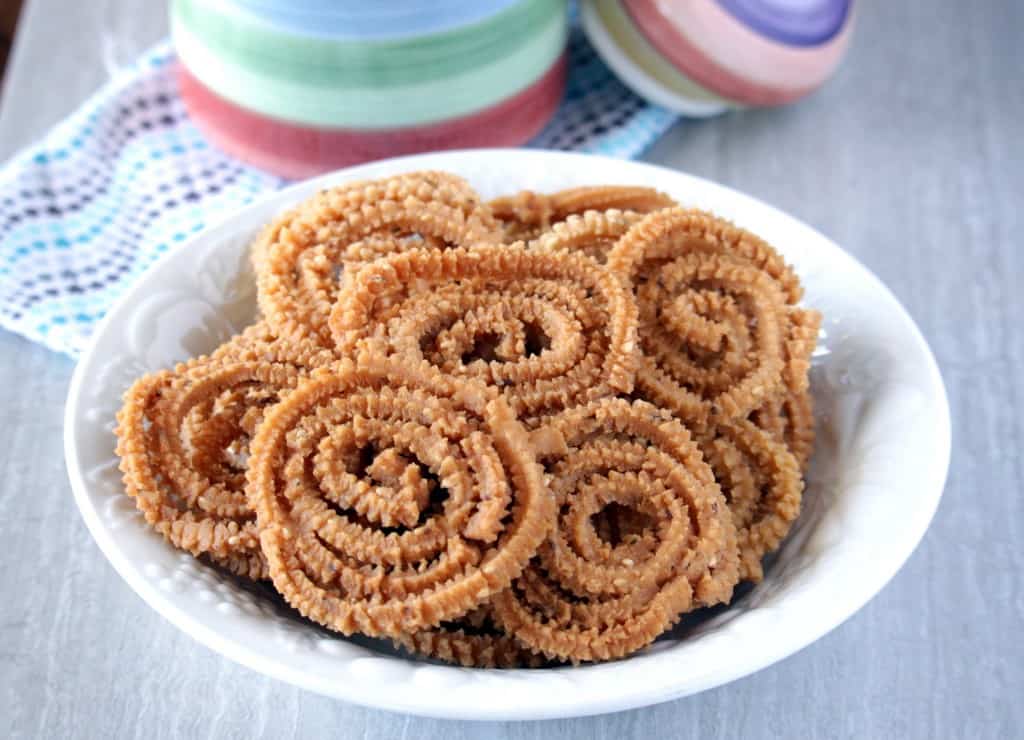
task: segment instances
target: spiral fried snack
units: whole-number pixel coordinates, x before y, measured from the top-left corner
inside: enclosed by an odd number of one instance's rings
[[[775,250],[757,237],[705,213],[675,208],[672,199],[646,187],[593,187],[542,195],[525,192],[484,205],[464,180],[446,173],[425,172],[324,190],[268,225],[251,247],[261,312],[257,322],[210,353],[135,382],[118,414],[117,435],[125,486],[150,526],[178,547],[244,576],[269,580],[293,607],[331,630],[388,638],[403,651],[463,666],[506,668],[619,659],[649,644],[691,610],[730,601],[738,580],[760,581],[764,556],[779,547],[798,514],[815,430],[808,376],[821,316],[800,306],[801,283]],[[510,234],[533,241],[501,244]]]
[[[694,253],[726,255],[750,264],[765,272],[777,282],[785,297],[787,304],[795,304],[803,294],[799,279],[774,248],[759,237],[724,220],[705,212],[693,209],[673,208],[648,215],[616,247],[615,261],[609,265],[635,279],[647,280],[664,264],[682,256]]]
[[[394,639],[395,644],[414,654],[466,667],[493,668],[507,668],[540,667],[547,662],[543,656],[529,649],[502,631],[495,625],[489,607],[483,607],[472,612],[456,622],[443,624],[437,628],[410,633]]]
[[[258,321],[253,324],[218,347],[209,355],[208,361],[221,363],[232,362],[287,363],[307,371],[333,363],[336,358],[331,350],[326,349],[307,336],[281,337],[264,321]],[[189,362],[189,364],[206,361],[205,356]]]
[[[616,277],[582,254],[527,249],[520,245],[479,245],[472,249],[416,250],[392,256],[369,265],[344,286],[330,320],[338,352],[347,356],[363,344],[429,374],[448,379],[474,379],[497,388],[518,415],[536,415],[632,389],[636,358],[636,308],[631,296]]]
[[[651,188],[636,186],[591,186],[568,189],[548,195],[525,191],[491,200],[488,204],[495,218],[503,225],[506,243],[535,239],[550,230],[552,226],[574,215],[583,214],[587,211],[604,211],[608,210],[629,211],[642,214],[678,205],[672,198]]]
[[[785,346],[786,364],[783,374],[784,387],[780,393],[751,415],[751,420],[759,427],[770,433],[775,439],[784,443],[796,458],[802,471],[806,471],[814,447],[814,428],[813,401],[808,384],[810,358],[816,343],[821,317],[817,311],[793,308],[789,310],[790,322],[790,334]]]
[[[619,240],[608,257],[607,266],[633,286],[639,309],[639,333],[642,356],[636,382],[640,395],[670,409],[697,430],[725,420],[742,418],[775,398],[782,390],[784,375],[800,373],[799,362],[788,363],[792,305],[801,295],[799,281],[778,254],[761,239],[703,212],[674,209],[648,215]]]
[[[535,449],[548,463],[549,482],[559,507],[555,528],[525,572],[493,601],[494,616],[506,633],[547,656],[577,662],[622,657],[650,643],[692,608],[728,601],[738,577],[736,533],[726,503],[699,451],[686,429],[667,412],[641,401],[631,403],[623,399],[606,399],[550,416],[534,434]]]
[[[556,251],[563,250],[581,252],[601,263],[605,262],[609,251],[630,227],[642,219],[643,215],[634,211],[623,211],[615,209],[602,211],[586,211],[580,215],[574,214],[569,216],[563,221],[552,225],[550,229],[531,242],[531,247]]]
[[[809,390],[799,393],[787,392],[773,399],[752,413],[749,418],[754,425],[767,433],[775,440],[783,444],[795,457],[802,472],[806,472],[814,446],[815,437],[814,432],[813,401]]]
[[[273,331],[285,337],[307,336],[327,347],[332,346],[326,322],[345,271],[382,255],[418,247],[468,246],[480,240],[495,238],[499,227],[464,180],[445,173],[425,172],[400,176],[381,181],[355,183],[324,191],[281,218],[255,243],[253,261],[257,274],[259,305]]]
[[[249,441],[266,408],[296,384],[300,372],[293,365],[258,362],[223,363],[200,361],[141,377],[125,395],[124,404],[117,418],[117,447],[125,487],[150,526],[176,546],[197,556],[204,555],[232,572],[257,579],[266,576],[266,563],[260,551],[254,513],[246,503],[244,474]]]
[[[758,582],[763,578],[762,557],[777,548],[799,514],[803,488],[803,482],[798,461],[786,447],[749,421],[742,420],[721,425],[714,434],[701,442],[701,450],[726,498],[737,530],[740,562],[740,579]]]
[[[454,385],[400,366],[367,361],[357,365],[349,361],[317,371],[268,413],[253,442],[248,472],[250,503],[258,515],[260,539],[274,585],[293,606],[308,617],[341,633],[396,637],[460,618],[507,586],[519,574],[549,530],[554,506],[526,433],[504,402],[469,384]]]

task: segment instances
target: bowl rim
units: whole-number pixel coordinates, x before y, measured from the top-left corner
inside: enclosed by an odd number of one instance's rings
[[[501,720],[547,719],[601,714],[654,704],[707,690],[754,673],[810,645],[844,622],[884,588],[917,547],[935,514],[947,479],[951,448],[951,422],[947,395],[936,360],[916,323],[890,290],[852,255],[803,222],[755,198],[717,183],[661,166],[573,152],[513,149],[476,149],[405,156],[338,170],[276,191],[220,218],[180,247],[161,256],[116,302],[97,326],[90,343],[77,364],[69,387],[64,414],[64,447],[66,467],[77,506],[94,540],[115,570],[152,609],[205,646],[250,669],[316,693],[380,709],[446,719]],[[147,288],[153,277],[186,251],[191,243],[213,242],[230,235],[231,227],[248,213],[272,208],[276,211],[331,183],[419,169],[445,169],[445,161],[471,157],[504,159],[512,156],[523,165],[570,166],[579,160],[604,161],[613,173],[622,168],[688,181],[690,186],[708,189],[813,235],[822,248],[829,248],[848,261],[890,304],[887,308],[908,333],[913,345],[900,350],[917,352],[923,361],[930,402],[938,405],[936,424],[930,429],[933,455],[919,485],[921,504],[902,528],[903,536],[883,563],[873,563],[870,578],[851,585],[846,600],[831,602],[814,614],[814,619],[784,639],[772,639],[760,653],[727,665],[710,667],[699,684],[650,686],[618,683],[613,694],[581,695],[578,690],[539,695],[540,704],[528,706],[502,704],[465,706],[437,701],[445,692],[422,691],[426,698],[413,701],[406,695],[364,686],[358,681],[324,681],[209,627],[179,606],[122,553],[111,530],[104,523],[89,497],[89,488],[81,470],[76,429],[83,388],[101,336],[124,317],[120,316]],[[575,668],[540,669],[544,674],[569,671],[612,672],[626,661]],[[437,666],[436,670],[499,673],[493,670]],[[500,671],[509,676],[525,672]]]

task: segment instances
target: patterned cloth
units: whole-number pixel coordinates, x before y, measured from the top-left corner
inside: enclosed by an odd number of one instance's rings
[[[87,345],[94,325],[131,282],[163,254],[226,215],[288,182],[238,162],[211,146],[189,120],[176,89],[173,72],[174,54],[166,41],[116,77],[34,147],[16,157],[0,171],[0,326],[53,349],[76,357]],[[625,88],[599,59],[576,26],[570,38],[570,74],[567,95],[554,119],[529,146],[584,151],[626,158],[637,156],[674,122],[675,115],[645,103]]]

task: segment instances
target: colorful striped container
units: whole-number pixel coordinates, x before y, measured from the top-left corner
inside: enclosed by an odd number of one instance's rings
[[[179,76],[183,98],[196,123],[221,147],[247,161],[287,177],[302,177],[370,159],[428,150],[484,146],[515,146],[526,142],[544,126],[558,106],[565,84],[565,44],[569,25],[565,0],[405,1],[375,3],[317,0],[172,0],[171,31],[180,62]]]
[[[820,87],[835,71],[847,47],[853,24],[852,0],[583,0],[582,21],[588,36],[604,59],[633,90],[651,101],[689,116],[713,115],[735,107],[777,105],[792,102]]]

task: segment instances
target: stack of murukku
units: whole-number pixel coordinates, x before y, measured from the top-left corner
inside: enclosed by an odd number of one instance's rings
[[[801,284],[776,251],[760,239],[704,212],[681,209],[667,196],[645,187],[583,187],[548,195],[523,192],[484,203],[463,179],[441,172],[421,172],[324,190],[268,225],[252,247],[261,319],[210,354],[139,379],[126,394],[116,430],[125,486],[150,526],[174,545],[242,577],[268,581],[300,614],[336,632],[386,638],[412,653],[468,666],[507,667],[617,659],[645,647],[693,610],[731,601],[736,583],[762,579],[762,557],[778,547],[798,514],[814,434],[808,375],[819,315],[799,306]]]

